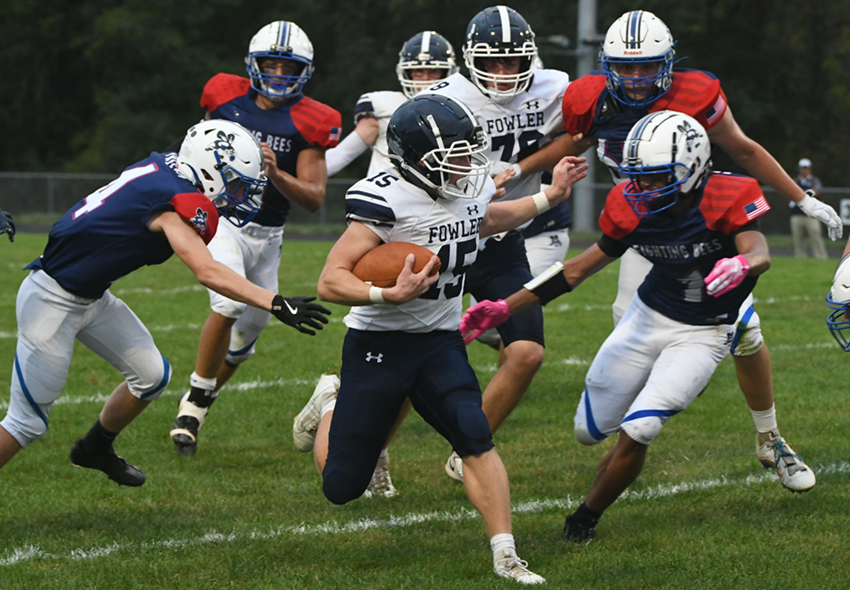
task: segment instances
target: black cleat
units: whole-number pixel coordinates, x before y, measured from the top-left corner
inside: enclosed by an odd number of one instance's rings
[[[569,543],[580,544],[586,544],[592,541],[595,537],[595,527],[599,519],[593,519],[577,518],[575,514],[571,514],[566,517],[563,532],[564,540]]]
[[[81,445],[83,439],[79,439],[75,443],[70,453],[71,462],[76,466],[99,470],[105,473],[109,478],[120,485],[131,486],[140,486],[145,483],[146,478],[143,472],[119,456],[110,448],[109,453],[98,455],[92,455],[85,452]]]
[[[175,451],[179,454],[185,456],[189,456],[195,453],[197,449],[197,439],[200,423],[198,419],[192,416],[182,415],[176,418],[171,428],[170,435],[174,444]]]

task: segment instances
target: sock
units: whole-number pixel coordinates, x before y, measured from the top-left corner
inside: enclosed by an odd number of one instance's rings
[[[380,457],[388,457],[388,450],[387,448],[383,448],[380,454]]]
[[[87,454],[94,455],[99,455],[106,454],[112,449],[112,445],[118,434],[110,431],[104,428],[98,419],[82,440],[81,445],[83,449]]]
[[[508,533],[494,535],[490,540],[490,545],[493,553],[494,563],[495,564],[500,560],[506,557],[516,555],[515,540],[513,535]]]
[[[568,516],[568,519],[575,522],[581,522],[589,524],[591,526],[595,526],[598,522],[602,515],[602,512],[595,511],[586,506],[586,505],[584,502],[577,508],[575,512]]]
[[[751,410],[751,411],[758,433],[765,433],[773,430],[778,432],[778,427],[776,418],[775,405],[773,405],[768,410],[762,411],[757,411]]]
[[[214,391],[216,386],[216,378],[205,378],[200,376],[194,371],[190,378],[190,384],[191,388],[188,400],[197,406],[203,408],[207,408],[211,406],[218,394]]]

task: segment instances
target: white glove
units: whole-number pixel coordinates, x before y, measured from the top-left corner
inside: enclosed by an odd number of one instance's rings
[[[842,238],[843,226],[841,219],[832,207],[815,198],[813,191],[807,190],[803,199],[796,204],[810,218],[816,219],[827,226],[830,240],[836,240]]]

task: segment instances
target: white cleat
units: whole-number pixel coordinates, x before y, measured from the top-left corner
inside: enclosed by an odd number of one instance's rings
[[[447,461],[445,468],[447,475],[453,480],[459,483],[463,483],[463,465],[462,460],[457,453],[453,451]]]
[[[324,406],[336,397],[340,386],[340,379],[335,375],[322,374],[319,379],[312,396],[300,413],[293,420],[293,439],[295,447],[301,452],[310,452],[313,448],[317,429],[321,419],[321,412]]]
[[[382,496],[388,498],[393,497],[397,495],[397,491],[392,482],[388,470],[389,462],[388,455],[381,455],[378,460],[373,476],[365,493],[364,497]]]
[[[510,554],[505,557],[494,561],[494,570],[497,575],[501,577],[514,580],[521,584],[532,585],[538,585],[543,584],[547,581],[543,577],[530,571],[527,562],[518,558],[517,554]]]
[[[802,460],[775,430],[764,434],[757,435],[757,455],[764,468],[775,469],[779,477],[780,483],[787,489],[793,492],[806,492],[816,484],[816,477],[814,471]],[[761,436],[764,440],[760,441]]]

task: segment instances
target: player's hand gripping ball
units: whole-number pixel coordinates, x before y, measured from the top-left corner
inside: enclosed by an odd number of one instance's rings
[[[393,287],[404,266],[407,255],[411,253],[415,255],[413,272],[419,274],[434,254],[425,247],[411,243],[403,242],[389,242],[381,245],[368,252],[360,259],[352,270],[353,274],[362,280],[380,288]],[[429,277],[438,274],[440,267],[439,258]]]

